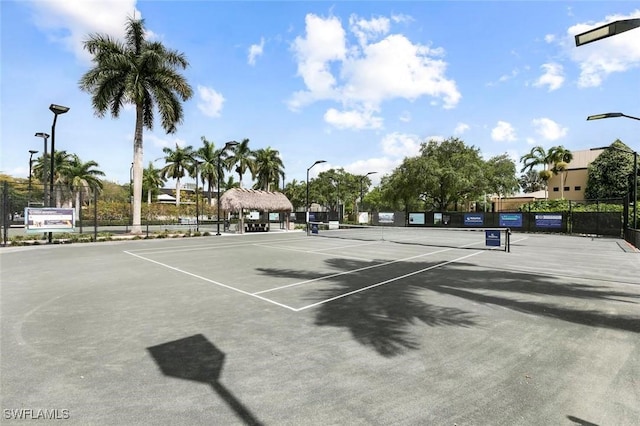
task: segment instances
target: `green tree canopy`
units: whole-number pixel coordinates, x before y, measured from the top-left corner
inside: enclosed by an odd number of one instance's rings
[[[620,140],[616,139],[609,148],[603,151],[588,167],[588,178],[584,196],[588,199],[598,199],[602,200],[607,199],[621,198],[625,197],[631,187],[630,182],[630,178],[633,174],[633,157],[632,150]]]

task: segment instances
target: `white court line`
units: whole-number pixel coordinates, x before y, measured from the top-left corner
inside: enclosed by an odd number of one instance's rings
[[[247,241],[242,243],[232,243],[214,244],[191,246],[182,246],[159,248],[152,248],[132,250],[128,253],[157,254],[162,254],[167,252],[171,253],[178,252],[183,252],[205,250],[219,248],[240,247],[252,245],[256,243],[252,241]],[[293,239],[285,239],[270,241],[275,243],[305,240],[307,238],[297,238]]]
[[[303,310],[323,304],[345,297],[367,290],[383,285],[402,279],[421,273],[452,263],[477,255],[483,252],[477,252],[449,261],[448,261],[400,276],[374,284],[363,288],[339,295],[328,299],[295,309],[292,309],[296,312],[299,312]]]
[[[286,305],[261,296],[253,294],[243,290],[221,283],[181,269],[150,259],[144,257],[127,251],[123,252],[138,258],[164,267],[190,276],[213,284],[228,289],[238,292],[242,294],[254,297],[259,299],[279,306],[296,312],[296,309]]]
[[[312,279],[290,284],[253,293],[256,295],[300,285],[306,284],[322,280],[344,275],[360,272],[365,270],[389,265],[394,263],[411,260],[436,254],[466,247],[465,245],[458,248],[449,248],[445,249],[413,256],[380,263],[348,271],[327,275]],[[466,245],[475,245],[476,243]]]
[[[272,246],[264,244],[254,244],[254,246],[283,250],[298,252],[303,253],[320,255],[325,256],[330,256],[343,258],[347,258],[364,261],[374,261],[374,259],[357,257],[353,256],[345,255],[339,255],[328,253],[323,253],[318,251],[297,249],[288,247],[284,247]],[[332,249],[341,249],[344,247],[335,247]]]

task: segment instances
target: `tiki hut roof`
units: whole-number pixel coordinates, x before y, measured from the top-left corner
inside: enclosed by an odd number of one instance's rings
[[[262,211],[287,212],[293,211],[293,206],[287,197],[283,194],[279,192],[270,192],[266,191],[249,189],[234,188],[224,192],[220,199],[221,208],[226,211],[239,211],[242,209],[250,209]]]

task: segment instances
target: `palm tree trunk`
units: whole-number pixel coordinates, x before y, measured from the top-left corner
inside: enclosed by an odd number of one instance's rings
[[[151,191],[149,188],[147,195],[147,204],[150,205],[151,203]]]
[[[179,206],[180,204],[180,178],[177,178],[176,181],[176,206]]]
[[[138,234],[142,233],[141,220],[142,194],[143,166],[143,106],[139,103],[136,107],[136,118],[134,142],[133,171],[133,217],[131,231],[132,234]]]

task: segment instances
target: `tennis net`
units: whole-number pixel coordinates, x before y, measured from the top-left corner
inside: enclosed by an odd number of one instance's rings
[[[335,238],[348,240],[369,241],[384,241],[401,244],[409,244],[479,250],[499,250],[510,251],[510,230],[506,228],[441,228],[419,227],[403,227],[343,224],[320,222],[309,222],[309,235],[318,238]]]

